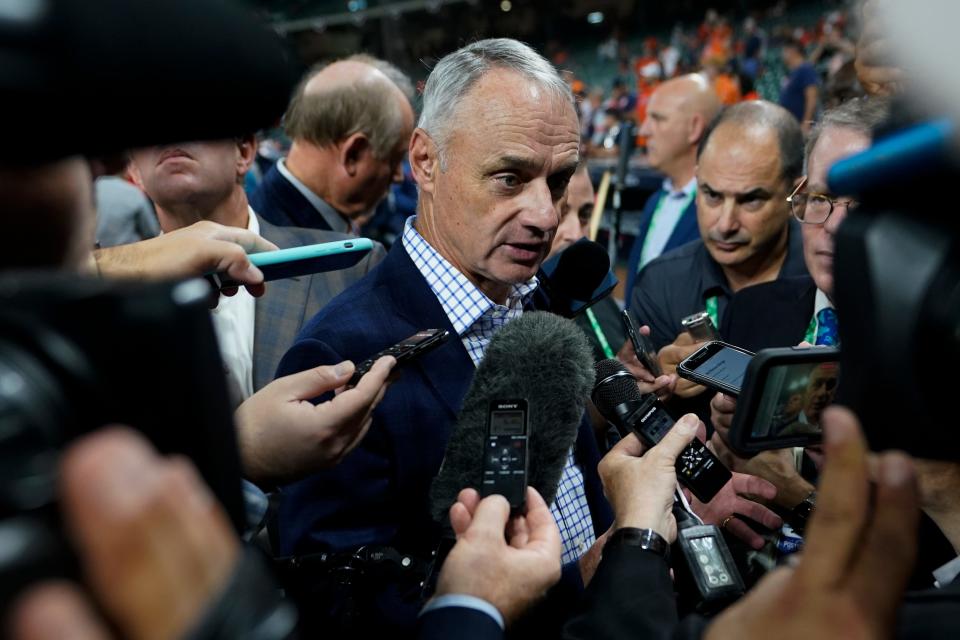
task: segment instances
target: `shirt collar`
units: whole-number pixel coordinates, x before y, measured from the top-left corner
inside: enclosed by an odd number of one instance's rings
[[[511,309],[522,309],[528,302],[539,285],[538,279],[534,277],[527,281],[513,285],[505,305],[497,305],[462,273],[448,261],[427,242],[413,225],[417,216],[410,216],[405,222],[402,239],[404,247],[413,262],[424,277],[458,335],[462,337],[476,322],[493,309],[499,306]]]
[[[815,295],[815,300],[814,317],[818,317],[821,310],[829,308],[834,309],[834,304],[830,301],[825,292],[824,292],[818,288]]]
[[[351,233],[351,226],[347,219],[329,204],[310,189],[291,173],[284,163],[286,162],[282,159],[277,162],[277,168],[280,174],[292,184],[310,203],[324,219],[333,231],[344,233]]]
[[[675,197],[689,197],[695,192],[697,185],[696,177],[694,176],[679,190],[675,189],[672,180],[669,178],[665,178],[662,184],[662,189],[669,195]]]
[[[252,207],[248,204],[248,222],[247,229],[253,233],[259,236],[260,234],[260,226],[258,218],[255,212]]]

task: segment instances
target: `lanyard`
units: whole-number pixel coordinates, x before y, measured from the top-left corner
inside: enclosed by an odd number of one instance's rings
[[[718,311],[718,300],[717,296],[711,296],[706,299],[706,311],[713,322],[715,328],[719,328]]]
[[[642,267],[656,256],[647,257],[650,248],[650,244],[654,229],[657,223],[665,203],[674,195],[667,190],[657,204],[651,217],[647,232],[641,252],[641,258],[637,266],[637,274]],[[687,209],[696,195],[695,187],[690,194],[685,195],[680,207],[681,214]]]
[[[586,315],[597,338],[604,353],[607,358],[615,358],[615,355],[610,346],[607,339],[598,322],[591,308],[586,308]]]

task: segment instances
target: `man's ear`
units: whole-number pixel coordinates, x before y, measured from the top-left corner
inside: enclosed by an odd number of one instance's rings
[[[238,151],[237,170],[238,177],[242,177],[249,171],[256,157],[257,145],[256,136],[252,134],[236,139]]]
[[[372,153],[372,148],[369,140],[365,134],[361,132],[356,132],[348,137],[339,144],[339,157],[340,163],[344,171],[351,177],[355,177],[359,170],[359,165],[366,160],[368,155]]]
[[[125,170],[126,173],[135,186],[136,186],[142,191],[146,192],[143,182],[142,176],[135,161],[135,157],[132,156]]]
[[[440,168],[439,150],[436,144],[426,131],[418,127],[412,134],[408,151],[409,160],[413,177],[421,190],[429,193],[433,193],[433,186]]]
[[[698,144],[706,128],[706,121],[703,115],[698,113],[692,115],[690,121],[688,135],[688,143],[693,144]]]

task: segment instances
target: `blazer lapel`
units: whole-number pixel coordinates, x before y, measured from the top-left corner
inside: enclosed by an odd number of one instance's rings
[[[295,186],[280,173],[275,164],[266,174],[261,188],[268,198],[255,198],[253,204],[258,213],[277,225],[332,230],[317,210]],[[268,203],[263,200],[273,200]]]
[[[255,309],[253,366],[254,389],[258,390],[273,380],[279,360],[293,344],[301,326],[305,322],[311,288],[312,276],[299,276],[270,282],[264,295],[256,300]],[[260,219],[261,236],[282,248],[298,244],[293,236],[282,227],[277,227]]]
[[[458,415],[464,397],[472,380],[475,367],[442,307],[421,273],[410,259],[401,242],[396,242],[382,265],[391,276],[389,291],[394,308],[398,314],[408,325],[411,334],[419,330],[437,328],[446,329],[451,333],[446,343],[416,362],[410,367],[421,374],[454,416]]]

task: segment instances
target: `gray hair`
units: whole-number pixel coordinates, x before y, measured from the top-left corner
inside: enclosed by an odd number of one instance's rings
[[[575,108],[574,97],[570,88],[551,64],[528,45],[513,39],[497,38],[477,41],[443,57],[429,74],[423,93],[423,106],[417,126],[427,132],[440,149],[441,167],[444,166],[444,150],[455,124],[459,106],[474,84],[486,73],[494,69],[503,69],[516,72],[543,88],[559,100],[566,101]]]
[[[831,128],[841,128],[854,130],[872,139],[875,130],[887,120],[890,110],[890,103],[889,99],[879,96],[855,98],[824,112],[822,118],[811,132],[806,144],[805,157],[808,163],[811,154],[820,137],[825,130]]]
[[[368,137],[374,156],[379,159],[386,159],[401,142],[405,134],[403,116],[397,106],[395,91],[398,87],[392,81],[339,83],[308,93],[306,89],[310,81],[329,65],[318,65],[305,75],[295,91],[283,119],[284,132],[293,140],[302,139],[321,147],[335,144],[359,131]]]

